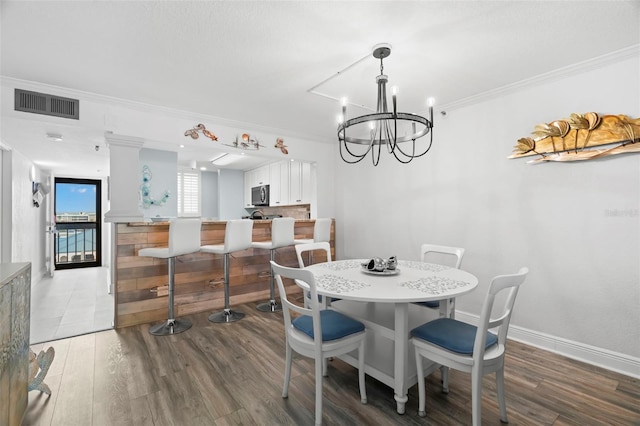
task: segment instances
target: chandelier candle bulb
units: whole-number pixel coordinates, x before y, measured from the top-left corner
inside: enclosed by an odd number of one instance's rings
[[[397,115],[397,102],[396,98],[397,92],[397,86],[393,86],[392,89],[392,96],[393,112],[393,116],[396,117]]]
[[[346,119],[346,108],[348,101],[346,97],[344,97],[341,99],[342,111],[342,121],[340,122],[344,122]]]

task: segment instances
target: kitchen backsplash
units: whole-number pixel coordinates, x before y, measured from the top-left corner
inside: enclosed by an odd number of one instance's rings
[[[253,209],[246,209],[250,215],[252,211],[258,210],[262,211],[265,216],[278,215],[285,217],[292,217],[296,219],[310,219],[310,204],[303,204],[305,205],[281,206],[266,206]]]

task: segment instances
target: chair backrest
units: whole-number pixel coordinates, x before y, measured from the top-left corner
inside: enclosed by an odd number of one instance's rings
[[[319,218],[315,220],[314,231],[314,242],[330,242],[331,227],[332,219],[330,218]]]
[[[290,217],[285,217],[283,218],[276,218],[272,219],[271,236],[271,240],[273,247],[281,247],[294,245],[295,231],[294,232],[295,223],[295,219]]]
[[[326,261],[331,263],[331,250],[329,242],[316,242],[312,243],[308,243],[300,244],[295,245],[295,249],[300,269],[306,266],[303,261],[302,254],[306,252],[312,252],[318,250],[324,250],[326,254]]]
[[[429,253],[434,253],[448,255],[452,255],[456,257],[455,268],[459,269],[465,250],[464,248],[453,247],[447,246],[428,244],[422,244],[421,249],[421,259],[423,262],[426,261],[427,255]]]
[[[253,221],[249,219],[240,219],[236,220],[231,220],[227,221],[225,231],[224,251],[228,253],[235,251],[243,250],[251,247],[253,228]]]
[[[313,274],[308,270],[297,268],[291,268],[280,265],[273,261],[270,261],[273,274],[277,283],[280,296],[284,320],[285,330],[288,336],[293,330],[291,313],[294,312],[301,315],[311,316],[313,320],[314,342],[316,353],[320,353],[322,342],[322,329],[320,319],[320,303],[318,299],[317,291]],[[304,294],[310,293],[310,298],[305,306],[299,305],[288,299],[285,287],[283,282],[283,278],[288,278],[293,280],[302,289]]]
[[[199,252],[201,243],[201,218],[174,218],[170,220],[168,246],[168,256],[173,257],[190,253]]]
[[[520,286],[524,281],[529,271],[527,267],[523,267],[516,274],[495,276],[491,282],[482,309],[475,339],[473,353],[475,358],[477,353],[478,359],[482,359],[484,355],[487,330],[498,327],[497,338],[498,336],[498,344],[503,346],[506,342],[506,338],[511,316],[516,297]],[[507,296],[502,305],[494,314],[498,316],[491,318],[496,296],[503,291],[508,291]]]

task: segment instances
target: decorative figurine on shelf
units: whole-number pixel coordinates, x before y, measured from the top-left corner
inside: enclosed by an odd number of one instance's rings
[[[28,391],[36,390],[51,395],[51,389],[43,381],[54,358],[55,352],[53,347],[49,347],[46,352],[41,350],[37,356],[30,348],[29,361],[29,372]]]
[[[199,137],[199,132],[202,132],[203,135],[207,137],[214,141],[218,140],[217,136],[205,128],[204,124],[199,124],[197,125],[192,129],[185,131],[184,136],[189,136],[193,139],[198,139]]]
[[[279,148],[284,155],[288,154],[287,146],[285,144],[284,146],[284,141],[282,138],[278,138],[276,139],[276,143],[274,146],[275,148]]]

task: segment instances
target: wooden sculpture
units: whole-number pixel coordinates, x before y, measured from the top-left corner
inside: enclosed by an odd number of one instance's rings
[[[587,160],[625,153],[640,152],[640,118],[633,119],[625,115],[610,115],[600,116],[596,113],[591,112],[583,114],[572,113],[570,118],[537,125],[532,133],[534,137],[527,137],[519,139],[510,158],[518,158],[528,156],[538,155],[539,157],[527,163],[536,163],[550,161],[562,162]]]

